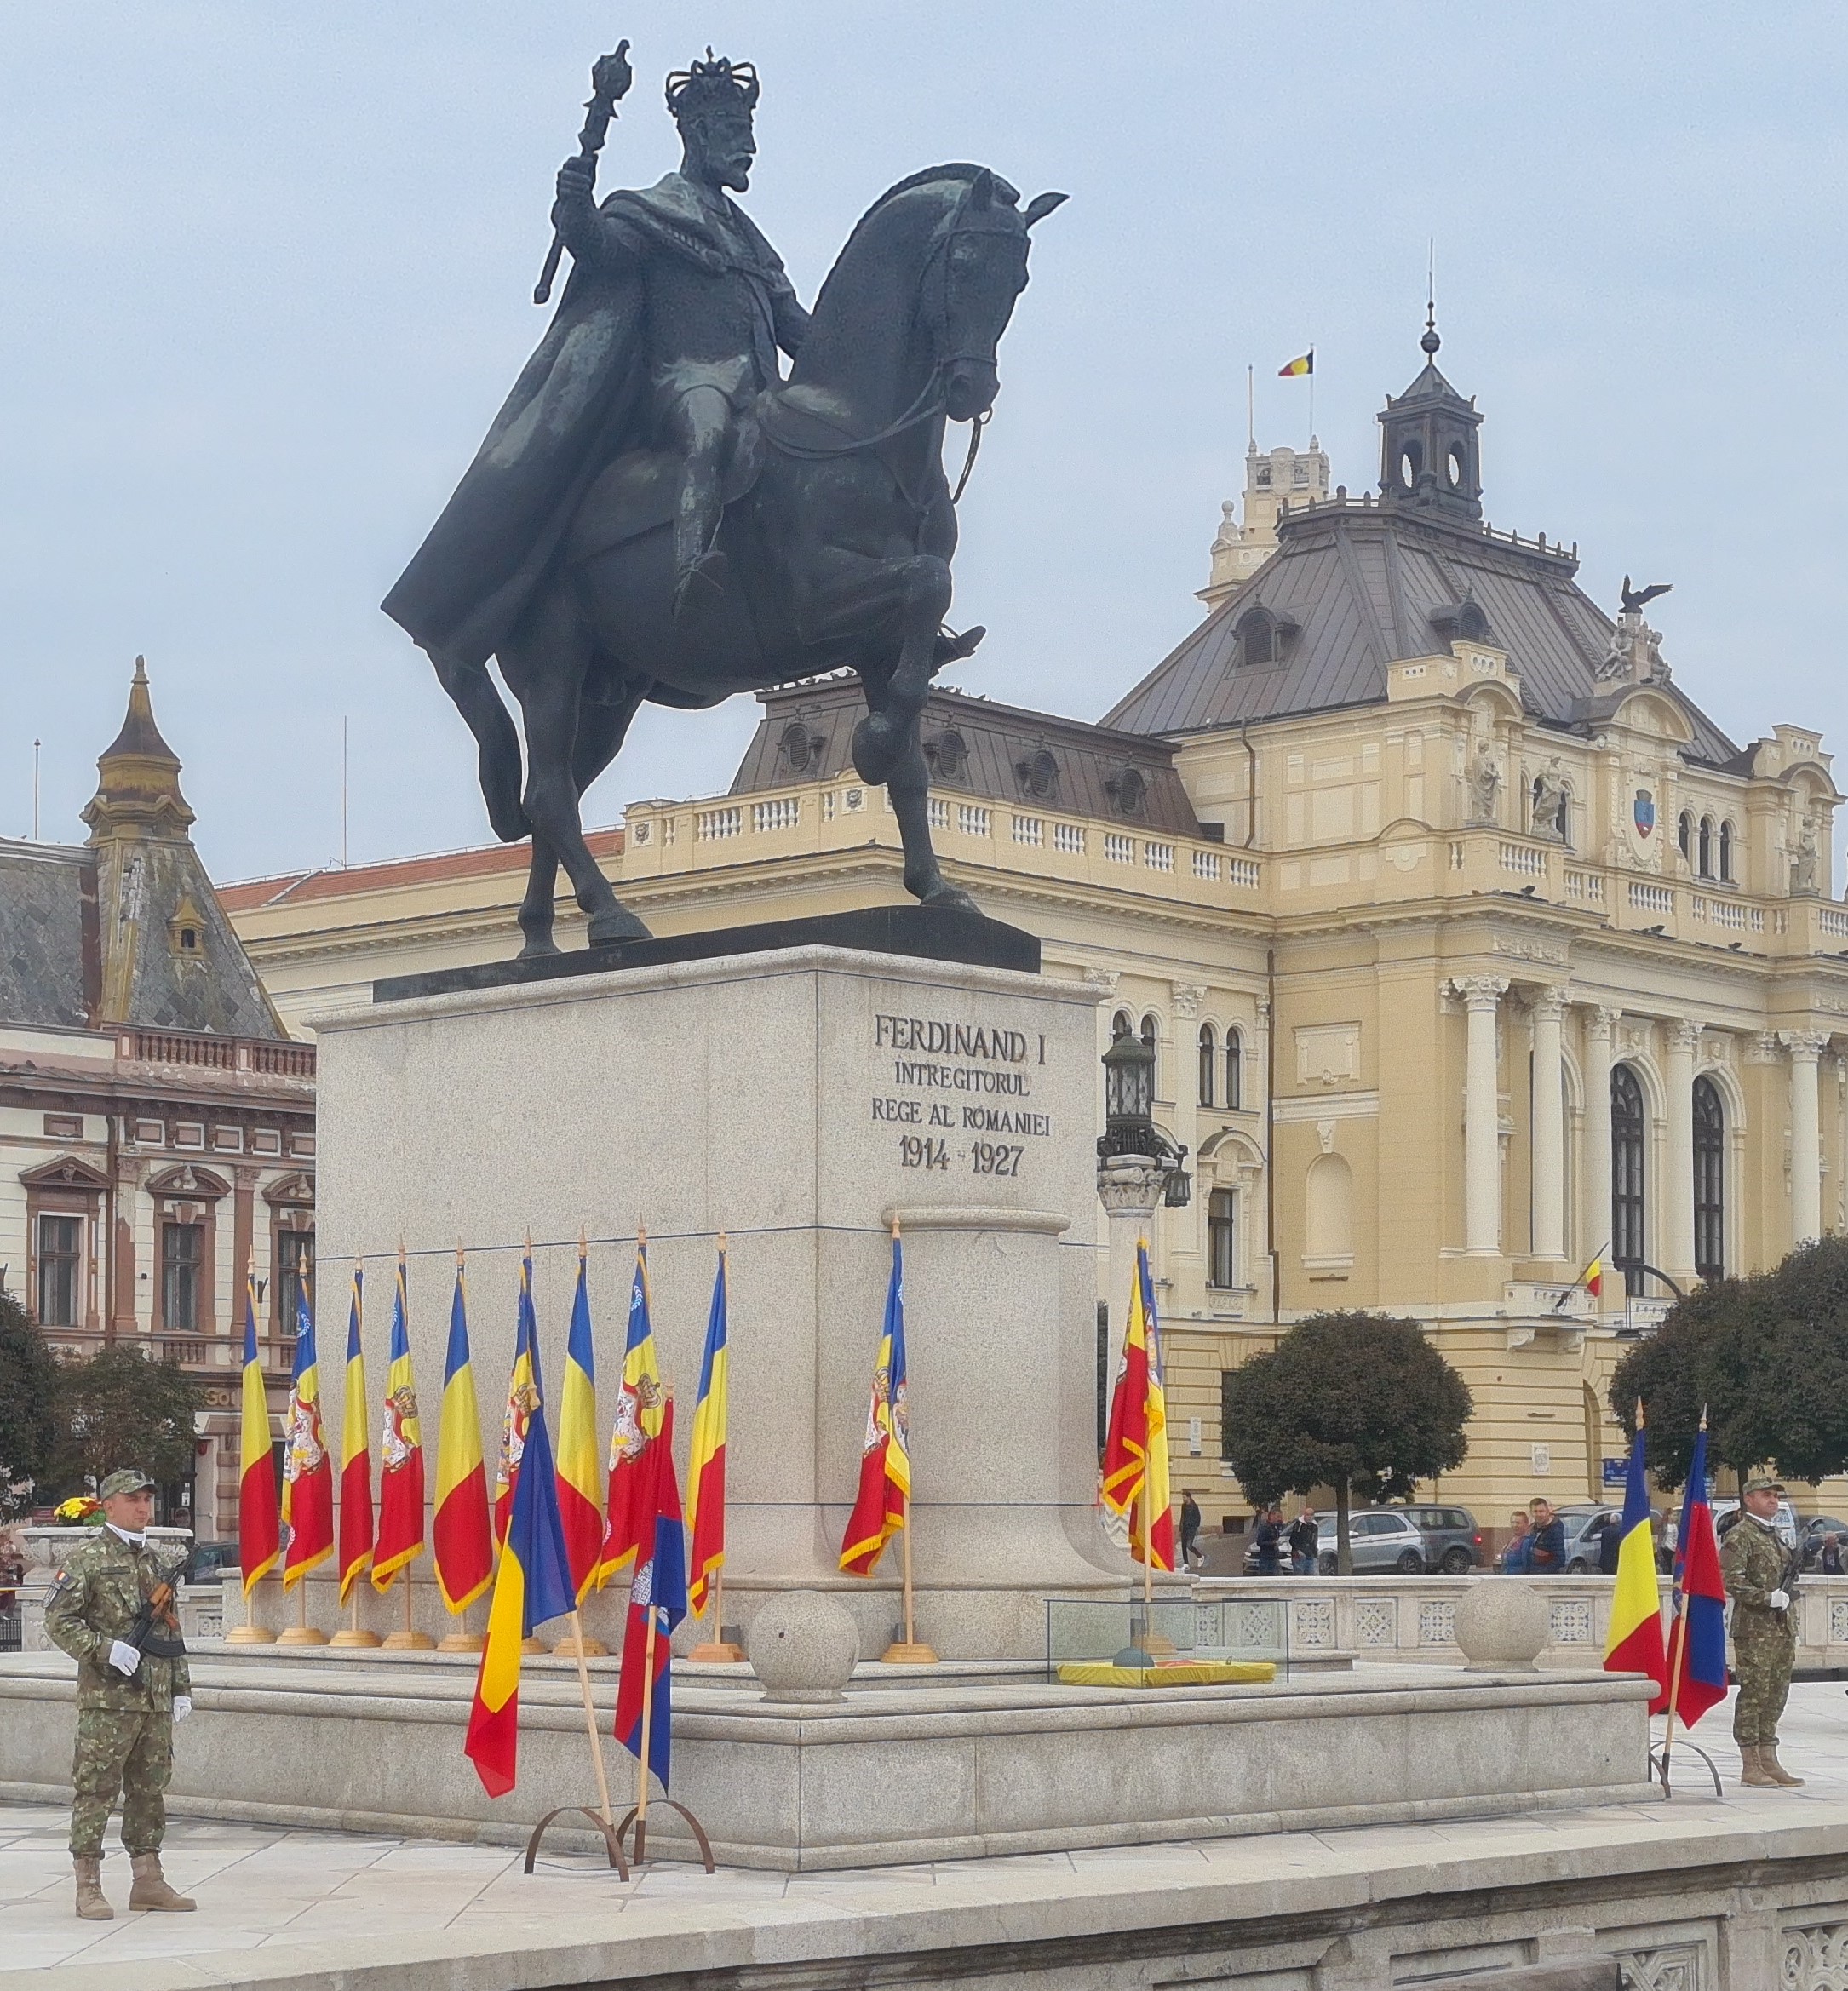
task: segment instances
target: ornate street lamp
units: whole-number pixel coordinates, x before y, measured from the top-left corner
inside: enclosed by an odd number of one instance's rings
[[[1096,1145],[1100,1164],[1121,1158],[1142,1157],[1157,1165],[1163,1172],[1162,1201],[1168,1208],[1185,1208],[1191,1200],[1191,1179],[1183,1168],[1187,1149],[1171,1141],[1156,1125],[1152,1115],[1156,1060],[1155,1047],[1133,1032],[1124,1032],[1115,1038],[1102,1060],[1105,1076],[1105,1129]]]

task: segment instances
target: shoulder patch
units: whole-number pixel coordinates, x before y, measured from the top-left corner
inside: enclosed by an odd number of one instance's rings
[[[67,1569],[60,1569],[55,1572],[55,1580],[48,1598],[48,1603],[60,1594],[71,1586],[72,1575]]]

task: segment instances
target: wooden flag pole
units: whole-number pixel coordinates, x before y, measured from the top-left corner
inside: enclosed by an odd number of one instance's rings
[[[1675,1621],[1677,1631],[1675,1663],[1672,1671],[1667,1712],[1667,1721],[1661,1765],[1661,1780],[1665,1797],[1671,1795],[1669,1761],[1679,1700],[1679,1693],[1685,1657],[1689,1598],[1684,1583],[1679,1607]]]
[[[584,1641],[579,1611],[575,1607],[571,1614],[576,1659],[588,1736],[594,1767],[601,1816],[606,1827],[613,1826],[612,1810],[605,1764],[603,1759],[585,1656]]]
[[[639,1865],[644,1857],[645,1833],[649,1797],[649,1767],[654,1678],[652,1663],[657,1632],[657,1609],[651,1604],[646,1607],[646,1625],[643,1672],[642,1705],[638,1776],[638,1793],[634,1815],[634,1860]]]

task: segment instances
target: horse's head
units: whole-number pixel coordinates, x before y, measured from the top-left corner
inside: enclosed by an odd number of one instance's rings
[[[990,410],[1000,388],[996,351],[1019,295],[1026,286],[1030,229],[1068,198],[1060,192],[1042,193],[1021,211],[1016,190],[984,167],[963,183],[960,195],[938,225],[928,248],[921,300],[922,315],[931,335],[946,414],[954,422],[980,418]]]

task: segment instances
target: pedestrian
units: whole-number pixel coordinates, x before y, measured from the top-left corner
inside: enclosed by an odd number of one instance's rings
[[[1203,1566],[1204,1559],[1197,1549],[1197,1539],[1202,1524],[1202,1513],[1193,1489],[1184,1489],[1179,1523],[1180,1547],[1184,1568]]]
[[[1597,1525],[1598,1565],[1600,1574],[1614,1576],[1617,1574],[1623,1533],[1621,1517],[1615,1512],[1604,1515]]]
[[[1817,1556],[1817,1564],[1820,1574],[1839,1576],[1845,1573],[1844,1538],[1839,1532],[1824,1535]]]
[[[1281,1552],[1283,1540],[1281,1509],[1274,1504],[1260,1512],[1254,1532],[1254,1544],[1257,1553],[1257,1574],[1261,1576],[1276,1576],[1281,1574]]]
[[[1511,1515],[1509,1538],[1502,1551],[1499,1564],[1503,1574],[1526,1573],[1530,1546],[1530,1530],[1529,1518],[1526,1510],[1514,1510]]]
[[[1551,1503],[1543,1496],[1535,1496],[1529,1503],[1531,1523],[1525,1568],[1531,1574],[1556,1574],[1564,1572],[1565,1560],[1564,1523],[1555,1516]]]
[[[1319,1560],[1320,1526],[1313,1512],[1306,1500],[1297,1519],[1291,1524],[1288,1536],[1291,1570],[1294,1575],[1306,1576],[1316,1574]]]
[[[1720,1562],[1725,1586],[1733,1603],[1732,1632],[1738,1686],[1732,1730],[1742,1759],[1742,1785],[1755,1787],[1800,1787],[1805,1781],[1787,1772],[1777,1759],[1777,1729],[1788,1697],[1797,1642],[1793,1600],[1788,1584],[1793,1581],[1795,1558],[1775,1532],[1783,1486],[1766,1475],[1748,1479],[1742,1492],[1742,1518],[1721,1546]]]
[[[114,1919],[100,1883],[104,1830],[119,1789],[122,1795],[122,1837],[132,1866],[130,1908],[183,1913],[197,1905],[167,1885],[159,1861],[165,1822],[164,1793],[172,1775],[172,1725],[191,1713],[189,1669],[176,1630],[157,1621],[137,1635],[136,1621],[168,1576],[146,1539],[153,1505],[153,1481],[129,1467],[107,1474],[98,1490],[105,1522],[70,1555],[55,1583],[45,1614],[45,1632],[78,1666],[71,1845],[76,1878],[76,1914],[82,1919]],[[156,1647],[178,1650],[166,1657]]]

